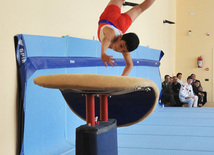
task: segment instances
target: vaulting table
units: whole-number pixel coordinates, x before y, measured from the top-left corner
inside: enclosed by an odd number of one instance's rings
[[[118,155],[117,146],[117,126],[126,126],[138,123],[150,115],[158,103],[159,95],[158,89],[155,83],[148,79],[132,77],[90,74],[57,74],[55,75],[45,75],[34,78],[34,83],[40,86],[48,88],[60,89],[61,92],[71,110],[81,118],[86,120],[87,124],[81,126],[76,129],[76,154],[79,155]],[[99,119],[95,119],[95,116],[99,117]]]

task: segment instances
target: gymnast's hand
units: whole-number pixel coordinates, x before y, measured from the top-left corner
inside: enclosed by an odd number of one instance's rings
[[[107,63],[111,65],[113,68],[115,64],[116,66],[117,64],[113,61],[117,60],[115,58],[111,58],[114,56],[110,56],[105,53],[102,53],[101,56],[102,61],[106,67],[108,66]]]

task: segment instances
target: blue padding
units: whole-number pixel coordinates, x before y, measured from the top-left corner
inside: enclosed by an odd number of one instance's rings
[[[59,90],[52,89],[48,89],[37,86],[33,83],[33,79],[38,76],[48,74],[53,74],[53,70],[41,70],[35,72],[28,80],[26,87],[25,102],[24,113],[25,111],[24,134],[24,139],[22,147],[23,153],[27,155],[30,154],[34,155],[41,154],[61,154],[72,149],[71,153],[75,154],[75,129],[86,122],[82,120],[72,112],[65,102]],[[65,72],[64,69],[55,69],[54,72],[56,74],[62,74]]]
[[[160,61],[162,57],[163,53],[162,51],[154,49],[149,48],[149,47],[140,46],[133,52],[135,53],[137,58],[142,58],[150,60],[153,60]]]
[[[99,125],[95,125],[95,127],[84,125],[81,126],[76,129],[76,154],[79,155],[118,155],[117,140],[117,122],[114,118],[114,120],[110,120],[107,122],[100,122]]]
[[[125,155],[130,153],[135,154],[163,154],[169,155],[173,154],[180,155],[193,155],[214,154],[214,149],[213,145],[214,141],[214,132],[213,134],[214,126],[214,108],[174,108],[165,108],[160,111],[153,113],[149,118],[144,121],[139,123],[136,125],[118,129],[119,149],[119,154],[123,154]]]
[[[48,56],[49,57],[53,56],[55,57],[66,56],[66,42],[67,38],[65,37],[48,37],[32,35],[20,35],[25,45],[25,47],[27,51],[27,57],[36,57],[40,56],[44,57]]]
[[[66,44],[67,48],[66,52],[66,56],[75,57],[97,57],[99,56],[100,58],[100,54],[97,54],[99,49],[100,49],[99,47],[100,43],[98,41],[83,39],[71,37],[66,37]]]
[[[82,124],[84,124],[84,121],[74,114],[67,105],[59,90],[48,89],[37,86],[33,83],[33,78],[41,75],[54,74],[77,73],[96,74],[117,75],[121,75],[123,71],[125,63],[122,54],[108,49],[107,54],[114,56],[117,60],[117,66],[113,67],[105,67],[100,60],[100,53],[101,45],[98,41],[76,38],[67,36],[65,37],[53,37],[29,35],[19,35],[15,37],[16,39],[16,54],[19,73],[21,101],[20,100],[23,110],[23,120],[22,124],[23,130],[21,154],[33,155],[42,154],[60,154],[64,153],[74,155],[75,153],[75,129]],[[159,68],[161,55],[164,55],[161,50],[152,49],[148,47],[139,46],[131,55],[133,59],[134,66],[129,76],[146,78],[154,81],[161,91],[161,81]],[[158,110],[162,108],[162,106],[156,106]]]
[[[24,67],[24,71],[23,72],[27,70],[26,75],[26,79],[28,79],[36,70],[45,69],[62,68],[81,67],[86,67],[103,66],[103,63],[100,58],[86,57],[29,57],[23,66]],[[142,59],[133,59],[133,62],[134,66],[148,66],[159,67],[160,63],[159,61],[150,60]],[[115,61],[117,64],[117,66],[125,66],[126,64],[124,60],[122,59],[117,59],[117,61]]]

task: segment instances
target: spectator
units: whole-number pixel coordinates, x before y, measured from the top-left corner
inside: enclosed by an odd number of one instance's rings
[[[181,84],[177,82],[177,78],[178,80],[177,76],[173,76],[172,89],[174,97],[176,104],[176,106],[182,106],[182,104],[184,103],[180,102],[179,97],[179,92],[181,85]]]
[[[173,77],[170,77],[170,82],[172,85],[173,81]]]
[[[207,92],[202,90],[204,89],[203,88],[200,81],[199,80],[199,84],[198,88],[200,92],[204,94],[204,95],[203,99],[205,103],[204,104],[207,102]],[[193,85],[194,87],[194,84],[197,79],[196,80],[196,75],[195,74],[191,74],[191,76],[193,79],[192,87]]]
[[[177,82],[180,83],[182,86],[183,82],[182,79],[181,81],[182,75],[182,73],[177,73],[177,79],[178,77]]]
[[[194,84],[196,80],[196,75],[194,74],[189,75],[192,77],[193,81],[192,85],[194,85]]]
[[[189,75],[192,77],[193,81],[192,86],[193,86],[195,82],[197,79],[196,80],[196,75],[194,74]],[[203,89],[200,83],[199,88],[200,90]]]
[[[192,85],[191,85],[193,80],[191,76],[190,75],[187,79],[187,83],[186,83],[182,85],[181,86],[179,93],[179,97],[180,101],[184,103],[188,103],[188,107],[197,107],[198,101],[198,96],[194,95]]]
[[[196,96],[197,94],[198,98],[198,105],[199,107],[201,103],[202,105],[202,106],[206,103],[205,94],[202,92],[201,92],[199,88],[200,82],[199,80],[196,80],[193,85],[193,90]]]
[[[176,105],[176,103],[174,99],[172,88],[171,89],[172,84],[170,82],[170,77],[169,75],[165,75],[165,79],[163,83],[162,84],[162,93],[161,100],[165,105],[169,105],[172,106]]]

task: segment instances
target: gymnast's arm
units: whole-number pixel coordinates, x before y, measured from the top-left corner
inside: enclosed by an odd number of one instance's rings
[[[107,49],[110,45],[114,39],[115,35],[114,32],[115,31],[110,28],[106,27],[103,30],[104,36],[103,40],[101,42],[101,57],[102,61],[106,67],[108,66],[107,63],[108,63],[112,66],[116,65],[117,64],[113,62],[117,59],[115,59],[111,58],[114,56],[110,56],[106,54],[106,51]]]
[[[126,53],[122,53],[125,61],[126,63],[126,65],[123,71],[122,76],[127,76],[131,70],[133,66],[133,62],[131,56],[129,52],[124,52]]]

